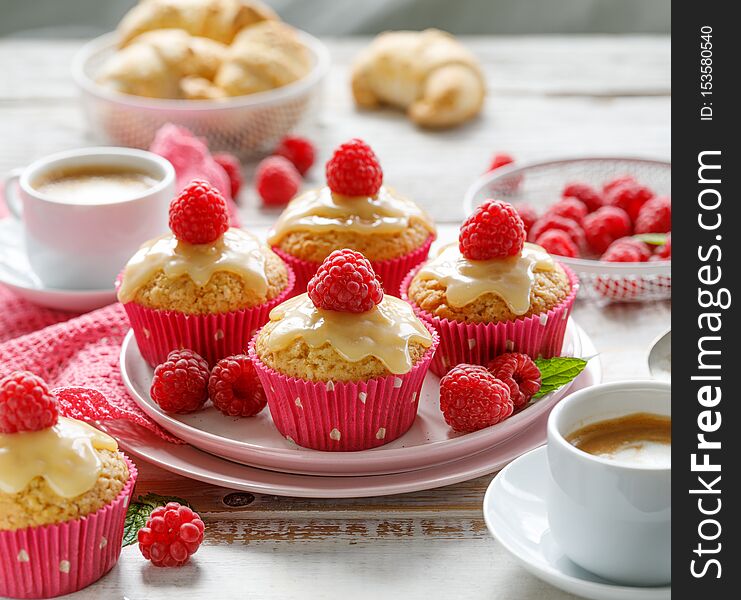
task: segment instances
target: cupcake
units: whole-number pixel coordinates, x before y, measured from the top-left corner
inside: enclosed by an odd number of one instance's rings
[[[266,394],[273,421],[283,436],[301,446],[325,451],[354,451],[380,446],[397,438],[407,431],[416,417],[420,390],[437,344],[437,334],[417,318],[410,306],[398,298],[384,294],[369,261],[359,253],[346,249],[331,253],[308,284],[308,292],[287,301],[270,311],[270,320],[258,333],[250,344],[250,353]]]
[[[152,367],[164,362],[169,352],[175,349],[188,348],[200,354],[212,365],[225,356],[244,353],[253,332],[267,321],[270,310],[289,296],[293,289],[293,271],[267,246],[247,231],[228,227],[227,207],[222,196],[205,181],[193,181],[170,205],[170,233],[145,243],[129,261],[118,280],[118,298],[127,312],[142,356]]]
[[[555,260],[542,247],[526,242],[523,222],[513,207],[505,202],[490,200],[480,206],[462,226],[458,243],[443,248],[437,256],[408,274],[402,285],[402,297],[413,306],[417,314],[438,332],[441,342],[431,366],[433,372],[442,376],[455,365],[465,363],[486,365],[494,357],[505,352],[522,352],[534,358],[556,356],[561,354],[567,321],[578,289],[578,281],[573,273]]]
[[[326,165],[327,186],[301,194],[290,202],[270,232],[267,241],[273,248],[294,270],[296,277],[296,289],[302,292],[321,264],[334,250],[349,248],[362,253],[371,263],[386,292],[398,296],[401,281],[408,271],[425,260],[436,232],[433,222],[419,206],[390,187],[384,185],[381,167],[372,149],[361,140],[353,139],[339,147]]]
[[[56,399],[41,379],[28,372],[14,372],[0,381],[0,595],[21,598],[51,597],[76,591],[96,581],[115,565],[120,553],[126,509],[136,480],[136,468],[118,449],[115,439],[82,422],[59,416]]]

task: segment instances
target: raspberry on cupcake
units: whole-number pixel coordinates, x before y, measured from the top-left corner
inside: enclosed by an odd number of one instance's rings
[[[425,260],[431,243],[435,237],[435,229],[430,219],[420,207],[383,183],[383,171],[377,156],[366,143],[358,139],[353,139],[339,146],[326,165],[326,187],[302,193],[290,202],[270,232],[268,241],[273,248],[296,272],[296,289],[302,291],[323,260],[335,250],[349,248],[359,251],[370,260],[387,293],[397,295],[399,283],[408,270]]]
[[[551,257],[542,247],[525,242],[524,226],[517,212],[507,202],[489,200],[477,208],[462,226],[458,244],[445,247],[437,256],[409,274],[402,285],[402,296],[413,306],[420,317],[435,328],[440,336],[441,342],[430,370],[442,376],[454,365],[462,363],[485,365],[494,357],[505,352],[521,352],[533,357],[558,355],[561,351],[568,317],[577,291],[577,278]]]
[[[128,314],[140,350],[146,361],[155,366],[165,361],[171,350],[191,348],[212,364],[225,356],[244,352],[252,332],[267,321],[270,309],[291,294],[293,286],[293,274],[290,268],[267,246],[245,230],[228,227],[226,203],[220,193],[204,181],[194,180],[174,199],[170,208],[170,227],[173,232],[145,243],[126,265],[118,281],[118,296]]]
[[[0,581],[0,596],[23,597],[49,597],[74,592],[94,582],[112,568],[119,556],[126,508],[136,477],[136,468],[118,449],[115,439],[83,422],[60,416],[56,399],[42,379],[28,372],[14,372],[0,380],[0,561],[14,567],[5,569]]]
[[[405,433],[415,419],[421,386],[437,344],[437,335],[419,319],[407,303],[384,293],[370,262],[358,252],[344,249],[331,252],[309,283],[307,293],[288,300],[271,311],[270,320],[256,335],[250,345],[250,354],[266,393],[273,420],[282,434],[299,445],[321,450],[342,451],[367,449],[387,443]]]

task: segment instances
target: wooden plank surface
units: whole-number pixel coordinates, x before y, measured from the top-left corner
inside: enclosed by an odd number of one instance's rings
[[[481,511],[482,497],[491,476],[440,489],[392,497],[350,500],[293,499],[242,493],[193,482],[141,462],[138,490],[186,496],[207,520],[207,541],[190,565],[178,570],[158,569],[144,562],[135,546],[124,549],[120,563],[109,575],[74,598],[91,600],[101,598],[158,599],[176,595],[181,598],[367,598],[371,597],[573,599],[528,574],[486,532]],[[483,170],[493,151],[508,151],[524,161],[582,154],[621,154],[668,158],[670,150],[670,93],[668,37],[530,37],[466,38],[465,43],[482,59],[490,92],[482,118],[455,130],[434,133],[418,130],[395,112],[358,113],[352,106],[347,83],[349,63],[365,39],[328,40],[334,66],[326,83],[324,107],[310,133],[320,146],[320,165],[336,143],[357,135],[370,141],[381,157],[387,180],[423,204],[439,222],[455,222],[462,217],[460,206],[465,187]],[[0,173],[50,152],[93,143],[95,138],[86,130],[69,73],[70,60],[81,41],[0,41]],[[670,326],[670,302],[636,305],[577,304],[574,316],[598,346],[606,380],[648,377],[645,358],[650,340]],[[276,214],[259,208],[251,189],[241,199],[246,224],[268,224]],[[308,185],[318,182],[323,169],[315,168]]]

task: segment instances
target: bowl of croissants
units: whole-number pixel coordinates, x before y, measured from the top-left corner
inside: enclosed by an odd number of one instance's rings
[[[280,138],[317,112],[322,82],[329,68],[329,52],[318,39],[283,22],[272,9],[256,0],[141,0],[123,18],[115,31],[90,41],[77,53],[73,65],[73,75],[81,94],[83,108],[92,130],[106,141],[118,145],[147,148],[162,125],[172,123],[184,126],[207,141],[211,149],[228,151],[244,157],[272,150]]]

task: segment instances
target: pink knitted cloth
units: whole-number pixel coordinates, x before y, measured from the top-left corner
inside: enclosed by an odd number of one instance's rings
[[[89,421],[123,419],[149,429],[165,440],[178,443],[183,442],[162,429],[140,410],[128,394],[121,377],[118,363],[121,344],[130,324],[121,305],[116,304],[82,315],[37,306],[14,295],[10,290],[0,284],[0,378],[15,370],[28,370],[44,378],[50,387],[57,388],[62,414]],[[158,133],[150,149],[166,158],[175,166],[178,190],[195,178],[206,179],[219,189],[229,203],[232,226],[239,226],[235,203],[231,198],[229,180],[222,167],[214,161],[205,143],[186,129],[167,124]],[[0,196],[0,218],[7,216],[7,210]]]

